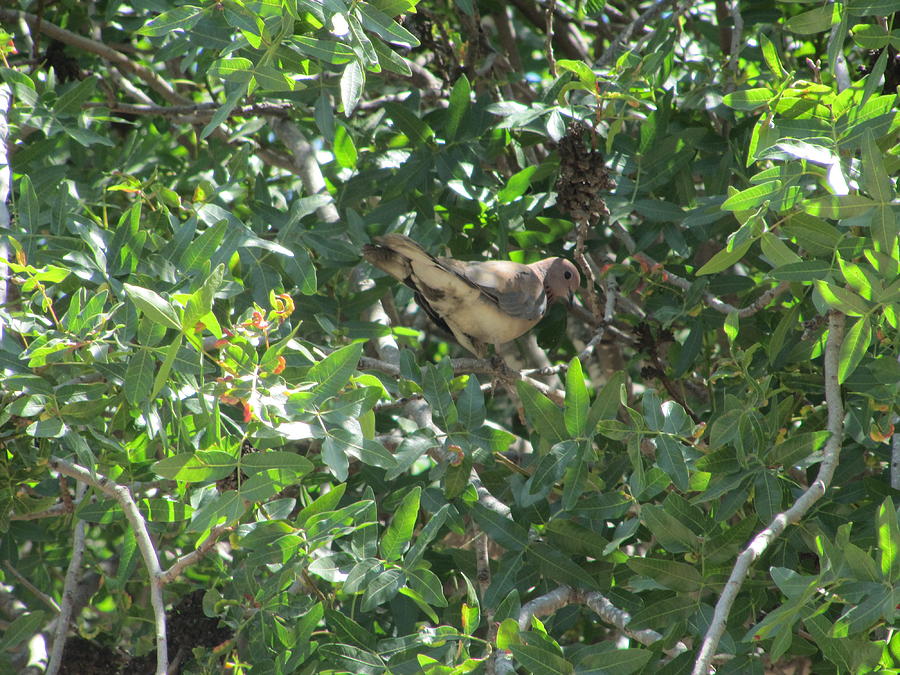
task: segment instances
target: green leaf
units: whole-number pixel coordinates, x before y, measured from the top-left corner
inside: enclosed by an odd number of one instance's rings
[[[157,475],[174,480],[189,482],[206,482],[218,480],[227,476],[233,472],[237,465],[237,460],[231,455],[222,451],[213,450],[209,451],[198,451],[194,453],[182,453],[157,461],[152,465],[152,469]]]
[[[668,435],[662,435],[657,438],[657,464],[680,490],[686,491],[689,487],[689,475],[683,452],[683,445],[673,437]]]
[[[566,440],[568,436],[562,410],[530,384],[524,381],[520,380],[516,382],[517,391],[524,407],[526,416],[529,422],[541,437],[551,444]]]
[[[575,508],[579,498],[583,492],[586,484],[589,468],[588,462],[594,455],[591,443],[587,439],[578,443],[574,459],[567,465],[563,491],[562,507],[566,510],[571,510]],[[573,441],[563,441],[568,444]]]
[[[414,147],[428,143],[434,136],[434,131],[404,104],[392,102],[386,102],[383,107],[387,113],[395,123],[401,132],[405,134]]]
[[[630,648],[622,648],[612,642],[600,642],[602,643],[587,646],[579,650],[575,656],[577,673],[592,673],[596,675],[630,675],[643,669],[655,654],[650,649]]]
[[[484,397],[480,384],[474,376],[469,376],[466,386],[458,398],[455,405],[458,413],[458,421],[461,428],[469,430],[474,430],[479,428],[484,424],[486,411]]]
[[[108,524],[124,518],[121,506],[115,499],[99,499],[95,501],[91,500],[85,500],[80,503],[75,512],[76,516],[80,519],[90,522],[100,524]]]
[[[566,377],[566,391],[564,415],[564,421],[566,429],[570,436],[575,437],[582,436],[585,432],[589,409],[589,394],[584,382],[584,376],[580,360],[574,356],[570,362]]]
[[[362,605],[362,611],[368,612],[385,603],[394,598],[405,583],[405,576],[401,570],[396,568],[391,568],[383,571],[376,576],[370,582],[363,596]]]
[[[357,60],[353,60],[346,65],[340,79],[340,88],[341,100],[345,116],[350,117],[355,109],[361,97],[365,83],[365,73],[363,67]]]
[[[471,456],[465,456],[461,462],[452,462],[447,468],[444,478],[444,495],[446,499],[451,500],[455,499],[463,493],[469,486],[472,468],[472,461]]]
[[[355,6],[359,8],[362,18],[362,26],[375,33],[387,42],[409,48],[417,47],[421,42],[411,33],[397,23],[389,16],[376,7],[366,2],[358,1]]]
[[[207,269],[210,261],[220,247],[225,236],[229,232],[230,226],[224,218],[204,231],[188,245],[181,257],[181,264],[185,269],[200,271]],[[211,297],[210,306],[206,311],[211,310]]]
[[[728,312],[723,325],[723,329],[730,343],[733,343],[739,333],[739,327],[740,319],[738,310],[735,309]]]
[[[425,553],[427,547],[436,536],[448,518],[451,508],[450,504],[444,504],[438,511],[428,518],[424,526],[419,533],[414,544],[409,549],[404,559],[404,565],[409,568],[416,566]]]
[[[647,504],[641,507],[640,516],[642,521],[665,549],[671,553],[684,553],[690,551],[697,551],[700,546],[700,540],[692,530],[673,515],[669,513],[661,506]]]
[[[217,494],[207,501],[194,513],[188,528],[189,532],[202,532],[220,523],[228,524],[240,519],[246,510],[245,501],[237,491],[229,490],[229,491]]]
[[[379,64],[384,70],[398,74],[403,77],[412,77],[412,71],[408,60],[398,54],[391,49],[383,42],[377,40],[372,44],[377,55]]]
[[[144,288],[125,283],[123,287],[131,300],[150,320],[166,327],[181,330],[181,324],[173,306],[154,291]]]
[[[471,87],[468,79],[464,73],[457,80],[451,91],[449,99],[448,115],[444,134],[447,141],[451,141],[455,139],[462,121],[470,107]]]
[[[798,212],[789,217],[780,229],[784,234],[796,238],[799,245],[814,255],[821,256],[830,256],[841,240],[841,234],[836,228],[823,219],[802,212]]]
[[[345,124],[337,124],[334,137],[333,148],[335,159],[342,168],[355,169],[358,156],[357,151],[352,138]]]
[[[894,584],[900,579],[900,527],[896,511],[890,497],[886,497],[878,508],[876,519],[878,550],[878,561],[881,574],[889,583]]]
[[[806,212],[822,218],[837,219],[853,218],[865,214],[878,204],[874,200],[862,195],[835,195],[802,201],[802,207]]]
[[[406,494],[394,514],[380,541],[380,551],[384,561],[393,562],[400,559],[403,549],[409,544],[418,516],[421,487],[417,486]]]
[[[175,522],[185,520],[191,517],[194,511],[190,505],[183,502],[165,498],[153,498],[149,499],[143,499],[138,502],[138,506],[141,512],[147,520],[154,522]]]
[[[759,42],[763,55],[765,61],[770,71],[776,78],[781,79],[788,75],[783,66],[776,47],[766,34],[760,33],[759,38]]]
[[[412,570],[404,569],[408,585],[426,602],[430,605],[437,607],[446,607],[448,604],[443,592],[443,584],[436,574],[430,570],[425,568],[420,567]]]
[[[784,25],[787,30],[802,35],[811,35],[829,30],[833,23],[839,20],[839,8],[830,4],[810,10],[792,16],[785,21]]]
[[[302,53],[320,61],[335,65],[339,65],[347,63],[355,58],[355,52],[348,46],[339,42],[304,36],[295,36],[289,42]]]
[[[423,385],[425,397],[439,422],[443,422],[445,428],[449,429],[458,423],[459,416],[456,406],[453,401],[449,388],[449,384],[452,374],[448,359],[438,364],[427,364],[422,371]]]
[[[557,69],[573,73],[585,87],[592,91],[596,84],[597,78],[590,66],[583,61],[577,60],[561,59],[555,62]]]
[[[588,435],[593,435],[599,422],[606,420],[614,420],[621,404],[621,389],[625,381],[625,373],[621,371],[616,371],[596,395],[589,411],[585,430]]]
[[[789,437],[781,443],[773,447],[766,457],[767,464],[774,465],[792,466],[822,448],[830,435],[828,431],[818,431],[795,434]]]
[[[894,197],[894,191],[884,161],[883,155],[876,143],[874,134],[871,130],[867,130],[863,139],[862,163],[864,180],[867,191],[872,198],[879,203],[873,215],[872,230],[882,252],[892,251],[894,240],[897,236],[897,227],[894,209],[890,204]]]
[[[528,545],[528,536],[527,531],[515,522],[476,502],[472,507],[472,514],[479,526],[489,536],[506,549],[516,551],[521,550]]]
[[[350,645],[339,643],[323,643],[317,650],[318,658],[329,664],[333,664],[343,672],[366,674],[382,673],[385,669],[385,664],[381,658],[373,652]]]
[[[779,267],[795,263],[801,262],[800,256],[793,251],[778,237],[770,232],[766,232],[761,236],[760,243],[763,254],[772,261],[774,267]]]
[[[505,186],[497,195],[497,199],[502,205],[511,202],[524,194],[530,186],[531,178],[539,167],[531,165],[525,168],[512,175]]]
[[[881,252],[886,252],[893,251],[898,234],[898,226],[896,214],[893,207],[887,204],[883,204],[876,207],[872,212],[871,231]]]
[[[497,631],[497,645],[498,649],[506,650],[511,648],[514,645],[521,645],[522,643],[519,633],[518,622],[512,618],[506,618],[500,624]]]
[[[754,478],[754,506],[762,522],[768,524],[782,510],[783,498],[783,492],[780,480],[767,471],[762,471]]]
[[[886,28],[878,24],[856,24],[851,29],[854,42],[865,50],[877,50],[886,47],[890,41],[890,35]]]
[[[313,471],[314,466],[311,461],[300,455],[292,452],[271,450],[266,450],[245,455],[240,460],[240,468],[249,476],[262,472],[275,471],[284,472],[292,477],[304,475]]]
[[[156,372],[156,358],[149,349],[138,349],[133,357],[129,360],[125,375],[123,390],[127,401],[133,406],[145,402],[147,394],[150,393]]]
[[[692,565],[675,561],[650,558],[643,558],[631,557],[626,564],[636,573],[651,578],[667,588],[682,592],[695,592],[703,589],[703,581],[699,571]]]
[[[301,510],[296,519],[297,526],[305,526],[306,521],[311,517],[325,512],[334,510],[342,498],[346,489],[346,483],[342,483],[335,486],[329,491],[321,495],[308,505]]]
[[[65,435],[69,428],[57,417],[52,417],[45,419],[40,419],[28,425],[25,430],[27,435],[33,438],[59,438]]]
[[[721,209],[727,211],[739,211],[752,209],[760,205],[767,199],[782,189],[782,182],[779,180],[772,180],[746,189],[730,196],[721,206]]]
[[[364,346],[363,342],[357,342],[335,350],[321,361],[313,365],[307,372],[306,379],[318,384],[312,390],[313,398],[307,405],[318,405],[339,392],[347,383],[350,377],[356,370]]]
[[[216,60],[210,67],[208,71],[209,75],[234,83],[248,83],[253,76],[253,62],[249,59],[241,57],[229,57]]]
[[[872,339],[872,330],[868,316],[863,316],[848,330],[841,345],[839,357],[838,376],[838,384],[843,384],[846,380],[856,369],[867,351]]]
[[[728,106],[740,110],[751,111],[755,110],[761,106],[766,105],[770,99],[774,98],[774,92],[767,88],[755,88],[729,93],[723,97],[723,103]]]
[[[837,286],[826,281],[816,281],[815,285],[822,297],[829,306],[842,312],[849,315],[860,316],[864,316],[868,314],[870,310],[869,303],[855,293],[848,289]]]
[[[536,646],[511,644],[509,647],[515,658],[527,672],[533,675],[569,675],[575,672],[574,666],[560,655],[552,653],[543,648]]]
[[[561,551],[539,542],[533,542],[527,548],[526,555],[537,563],[544,577],[554,584],[565,584],[583,588],[594,589],[598,587],[595,579],[586,571]]]
[[[92,76],[84,79],[69,88],[58,98],[53,107],[54,113],[60,116],[68,116],[80,114],[83,105],[94,93],[97,83],[97,78]],[[103,143],[105,139],[100,136],[96,142]]]
[[[742,259],[752,244],[752,240],[748,240],[735,246],[730,250],[726,248],[719,251],[696,272],[696,276],[701,276],[720,272],[730,267]]]
[[[40,632],[40,628],[45,619],[45,612],[41,611],[35,611],[21,614],[5,627],[3,635],[0,639],[0,647],[5,651],[13,648],[27,640],[29,640]]]
[[[782,281],[813,282],[811,281],[823,280],[830,274],[832,269],[830,263],[822,260],[811,260],[799,262],[791,263],[778,267],[770,272],[770,276],[777,280]]]
[[[162,13],[149,21],[142,27],[136,31],[138,34],[152,36],[166,36],[179,29],[190,29],[200,20],[203,12],[202,8],[189,5],[185,5]]]

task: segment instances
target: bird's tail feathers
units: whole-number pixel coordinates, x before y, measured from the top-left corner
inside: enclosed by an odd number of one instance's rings
[[[380,269],[395,278],[404,282],[410,273],[410,268],[408,259],[391,248],[379,244],[363,246],[362,251],[363,258],[372,265]]]

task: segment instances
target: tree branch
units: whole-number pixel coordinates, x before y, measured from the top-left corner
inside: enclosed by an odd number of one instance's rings
[[[55,634],[47,668],[46,675],[56,675],[62,664],[62,659],[68,631],[72,617],[76,590],[81,574],[81,568],[85,544],[85,521],[76,518],[73,537],[72,554],[65,578],[61,603],[55,629]],[[86,483],[80,481],[76,487],[76,500],[80,501],[84,496],[86,489]]]
[[[136,63],[120,52],[100,42],[79,35],[40,18],[35,15],[16,10],[0,9],[0,19],[11,21],[23,20],[34,30],[47,35],[58,41],[84,51],[95,54],[117,66],[122,70],[132,74],[144,81],[170,103],[181,105],[190,104],[189,100],[179,94],[164,80],[151,70],[140,64]]]
[[[161,106],[152,104],[131,104],[120,102],[107,103],[93,102],[88,102],[84,104],[86,108],[99,107],[109,108],[110,112],[144,116],[184,117],[189,116],[197,121],[210,119],[221,106],[215,102],[209,102],[186,105]],[[229,117],[247,115],[269,115],[287,117],[293,109],[293,105],[278,103],[256,103],[251,105],[237,106],[229,113]]]
[[[598,592],[587,592],[565,586],[560,586],[552,591],[530,601],[521,607],[518,620],[519,629],[524,631],[529,629],[532,617],[549,615],[570,604],[584,604],[600,616],[602,620],[614,626],[630,638],[644,645],[651,645],[662,639],[663,635],[651,629],[632,631],[628,627],[632,617],[629,613],[614,606],[610,600]],[[687,646],[679,641],[672,650],[673,656],[688,650]]]
[[[565,54],[569,59],[584,60],[588,58],[588,52],[586,47],[581,41],[577,33],[569,24],[565,23],[562,30],[555,30],[553,37],[554,47]],[[530,0],[512,0],[512,4],[535,28],[544,29],[546,25],[545,17],[539,9],[540,5],[535,6]]]
[[[829,487],[837,465],[842,444],[844,411],[837,376],[840,350],[844,334],[844,315],[833,310],[829,315],[829,328],[824,357],[825,398],[827,410],[827,429],[830,435],[823,450],[823,457],[816,479],[788,510],[776,515],[768,526],[753,538],[748,546],[738,557],[731,574],[719,599],[693,668],[692,675],[708,675],[715,651],[724,632],[730,611],[740,589],[749,572],[751,565],[764,553],[768,546],[784,532],[788,525],[799,522]]]
[[[495,378],[510,382],[521,380],[529,383],[545,395],[561,405],[564,400],[565,394],[561,391],[525,375],[523,371],[514,370],[504,365],[499,366],[489,359],[460,358],[450,360],[455,374],[478,374],[489,375]],[[362,370],[375,370],[394,377],[400,377],[400,370],[399,365],[368,357],[361,357],[359,365]],[[543,373],[545,371],[526,371],[531,372]]]
[[[51,457],[49,464],[50,468],[60,473],[78,480],[91,486],[117,501],[122,508],[134,534],[150,578],[150,594],[156,630],[157,654],[156,675],[166,675],[168,667],[168,659],[165,610],[161,579],[163,574],[155,547],[147,529],[146,523],[127,487],[116,484],[98,473],[93,473],[84,468],[57,457]]]

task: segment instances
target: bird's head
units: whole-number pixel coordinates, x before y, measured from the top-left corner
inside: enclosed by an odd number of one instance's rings
[[[546,264],[544,278],[544,287],[549,305],[557,300],[565,299],[571,305],[575,291],[580,287],[580,275],[578,270],[572,262],[563,258],[551,258],[541,262]]]

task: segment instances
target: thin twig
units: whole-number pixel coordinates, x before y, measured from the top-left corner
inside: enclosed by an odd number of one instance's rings
[[[556,4],[556,0],[549,0],[549,5],[545,10],[545,50],[547,57],[550,76],[556,77],[556,65],[553,47],[553,18]]]
[[[492,495],[488,489],[484,487],[476,470],[473,468],[469,477],[469,481],[476,491],[480,504],[505,518],[511,518],[511,509]],[[410,401],[405,412],[421,429],[429,429],[438,437],[445,435],[443,431],[433,423],[431,408],[423,399],[416,401]],[[446,456],[450,454],[442,450],[441,454]]]
[[[752,304],[742,308],[738,308],[725,302],[708,292],[703,292],[702,297],[709,307],[725,315],[735,311],[741,319],[754,315],[765,307],[776,298],[788,290],[790,286],[789,282],[784,281],[762,293]],[[614,230],[615,235],[626,244],[632,258],[652,270],[657,269],[662,270],[662,281],[684,290],[689,290],[692,286],[691,282],[670,271],[663,269],[661,264],[643,253],[634,251],[636,245],[630,235],[621,225],[617,224]]]
[[[194,550],[180,557],[164,572],[159,576],[159,583],[165,585],[175,580],[183,571],[187,567],[194,564],[204,557],[217,543],[220,536],[225,532],[231,531],[233,527],[227,524],[221,524],[212,528],[204,541]]]
[[[4,567],[26,588],[55,612],[60,613],[60,607],[56,601],[50,596],[42,591],[33,584],[11,565],[8,560],[4,562]]]
[[[51,517],[56,517],[65,513],[69,512],[69,506],[63,503],[58,503],[44,510],[26,513],[14,514],[10,515],[10,520],[15,521],[24,521],[41,519]],[[72,503],[76,508],[78,504],[77,501]]]
[[[732,0],[731,14],[733,25],[731,32],[730,53],[727,67],[732,70],[736,78],[738,71],[740,50],[744,42],[742,34],[743,32],[743,19],[740,10],[740,0]]]
[[[73,537],[72,554],[65,578],[59,614],[57,620],[51,653],[45,675],[56,675],[62,664],[63,653],[70,623],[72,616],[77,587],[81,576],[81,569],[85,543],[85,521],[76,518]],[[81,501],[86,491],[86,483],[80,481],[76,487],[76,500]]]
[[[596,323],[600,323],[601,319],[600,314],[600,305],[597,298],[595,286],[596,280],[593,270],[585,256],[584,249],[589,224],[586,218],[578,222],[576,226],[576,244],[574,252],[574,256],[585,277],[585,298],[587,302],[587,306],[594,318]]]
[[[708,628],[693,668],[692,675],[708,675],[713,656],[726,627],[727,620],[738,593],[749,572],[751,565],[764,553],[768,546],[782,534],[789,524],[795,524],[803,518],[818,499],[822,497],[830,485],[838,463],[843,437],[843,423],[844,413],[837,373],[841,346],[844,335],[844,315],[833,310],[829,315],[829,328],[824,357],[825,398],[827,411],[827,430],[831,433],[822,452],[822,459],[816,479],[789,509],[776,515],[768,526],[756,535],[745,550],[739,555],[723,591],[716,604],[712,620]]]
[[[636,19],[630,23],[610,45],[604,52],[598,60],[595,67],[600,68],[604,67],[616,59],[621,51],[631,38],[634,33],[640,31],[649,23],[655,20],[669,4],[677,4],[677,0],[661,0],[649,8]]]

